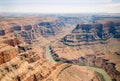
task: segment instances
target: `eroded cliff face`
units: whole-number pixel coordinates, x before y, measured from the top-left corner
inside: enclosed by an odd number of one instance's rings
[[[110,76],[113,80],[118,81],[120,80],[120,72],[119,68],[118,68],[120,64],[119,56],[120,50],[119,52],[120,46],[120,42],[119,40],[120,36],[120,32],[119,28],[120,26],[118,23],[112,22],[111,21],[103,24],[79,24],[72,30],[70,34],[66,35],[60,42],[55,43],[55,44],[50,46],[51,52],[51,54],[54,59],[55,60],[59,62],[74,63],[72,64],[84,65],[96,67],[99,67],[105,70]]]
[[[0,35],[3,36],[7,35],[8,34],[12,34],[13,37],[14,35],[14,37],[19,39],[20,40],[25,41],[25,43],[30,44],[31,44],[36,41],[39,41],[35,38],[41,37],[45,37],[54,36],[58,34],[60,30],[61,31],[65,26],[66,25],[62,22],[53,18],[53,20],[47,21],[49,20],[44,20],[43,18],[43,21],[39,20],[39,17],[38,20],[30,23],[30,21],[28,22],[21,22],[19,19],[18,22],[11,21],[11,23],[7,23],[5,24],[2,22],[0,23],[4,24],[3,27],[4,26],[8,25],[8,29],[7,27],[4,28],[2,27],[0,31]],[[10,40],[6,41],[8,40],[4,41],[7,43],[7,42],[11,42],[12,44],[12,40]],[[52,18],[47,18],[50,19]]]
[[[42,22],[38,24],[38,27],[37,27],[41,35],[45,37],[48,36],[52,35],[52,36],[57,34],[57,32],[58,34],[60,30],[64,27],[65,27],[65,24],[64,23],[59,21],[54,21],[56,22]]]
[[[69,81],[67,80],[72,81],[101,81],[99,76],[98,76],[96,72],[92,71],[85,67],[81,67],[76,65],[66,64],[68,63],[62,63],[52,62],[47,58],[46,57],[47,50],[45,49],[48,44],[52,41],[45,39],[49,36],[54,36],[61,31],[62,27],[63,29],[65,25],[63,22],[56,21],[56,19],[52,19],[48,17],[47,19],[47,17],[42,19],[40,18],[28,18],[24,19],[24,18],[12,21],[12,20],[8,22],[9,21],[4,21],[5,26],[1,21],[3,27],[2,26],[2,31],[0,31],[0,81]],[[64,32],[62,31],[63,35],[65,31]],[[34,19],[34,23],[33,21]],[[31,24],[32,22],[32,26]]]
[[[69,78],[69,81],[78,81],[82,80],[87,81],[101,81],[98,75],[93,71],[88,70],[86,67],[81,67],[74,65],[64,63],[50,62],[49,59],[47,59],[45,55],[45,51],[44,47],[42,47],[38,48],[40,44],[34,45],[34,46],[23,44],[18,45],[14,47],[7,44],[1,44],[0,51],[0,81],[34,81],[50,81],[48,80],[57,81],[67,81]],[[76,76],[73,76],[74,75]]]
[[[2,43],[0,46],[0,64],[6,63],[7,62],[13,59],[13,58],[17,56],[18,52],[19,51],[15,48],[6,44]]]
[[[111,21],[112,22],[109,22],[105,24],[83,24],[81,25],[79,24],[75,27],[71,33],[67,35],[61,40],[64,44],[74,46],[78,46],[88,44],[95,44],[101,42],[101,43],[105,43],[106,41],[107,40],[112,37],[117,38],[117,39],[120,38],[120,34],[119,29],[120,26]]]
[[[20,44],[21,42],[20,43],[19,39],[15,38],[11,39],[6,39],[3,41],[6,45],[7,44],[11,46],[15,46]]]
[[[83,66],[89,66],[101,68],[105,70],[113,80],[119,81],[120,80],[119,76],[120,78],[120,71],[119,67],[120,63],[119,56],[120,58],[119,53],[119,49],[120,47],[118,45],[120,44],[118,43],[115,44],[114,42],[110,42],[112,43],[110,47],[110,45],[106,46],[108,45],[100,45],[100,46],[98,45],[84,46],[70,47],[62,45],[63,46],[57,46],[59,47],[55,46],[56,47],[52,46],[50,47],[51,51],[51,54],[55,61],[56,60],[58,62],[68,63],[73,64],[75,64]],[[116,41],[118,41],[117,39]],[[87,52],[86,50],[87,48]],[[116,45],[113,45],[114,44]],[[111,47],[112,46],[114,47]]]

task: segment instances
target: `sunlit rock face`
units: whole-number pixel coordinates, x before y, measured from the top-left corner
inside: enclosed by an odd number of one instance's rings
[[[93,71],[87,68],[87,66],[98,67],[96,68],[104,69],[110,77],[114,80],[120,80],[119,76],[119,59],[116,57],[119,57],[119,49],[115,49],[120,47],[118,41],[120,33],[119,32],[119,23],[112,22],[104,23],[106,24],[100,23],[91,23],[90,17],[82,17],[84,16],[78,17],[69,17],[59,16],[54,18],[50,17],[33,17],[29,18],[25,17],[25,18],[16,19],[16,18],[10,21],[4,21],[5,25],[1,26],[0,27],[0,81],[102,81],[96,71]],[[54,62],[50,62],[52,58]],[[0,25],[3,24],[3,22],[0,22]],[[105,51],[105,48],[110,50]],[[109,44],[108,46],[106,45]]]
[[[15,38],[11,39],[5,39],[3,42],[11,46],[15,46],[20,44],[21,42],[20,43],[19,39]]]
[[[6,44],[1,44],[0,47],[0,64],[1,64],[5,63],[11,60],[17,56],[18,50],[15,48]]]
[[[97,42],[97,41],[99,42],[103,40],[103,41],[106,40],[107,40],[112,37],[117,38],[119,38],[120,37],[119,26],[119,25],[112,22],[109,22],[105,24],[79,24],[75,27],[71,33],[71,34],[66,35],[63,39],[62,41],[66,44],[69,45],[79,45],[77,46],[84,44],[93,44]]]
[[[105,70],[109,75],[112,79],[112,80],[119,81],[120,79],[120,70],[119,66],[120,66],[119,60],[120,50],[119,52],[120,46],[120,26],[119,21],[109,21],[108,19],[107,23],[104,19],[103,21],[101,20],[103,22],[95,22],[91,24],[77,24],[73,30],[68,34],[63,37],[60,42],[58,42],[50,47],[51,49],[52,56],[55,60],[59,62],[63,62],[77,64],[90,66],[99,67]]]
[[[37,48],[32,47],[25,45],[19,45],[16,47],[11,46],[7,44],[2,43],[0,46],[0,72],[1,72],[0,76],[0,80],[3,81],[9,80],[10,81],[43,81],[50,80],[57,81],[61,80],[63,81],[67,81],[66,77],[69,78],[69,81],[77,81],[81,80],[88,81],[101,81],[98,75],[93,71],[88,70],[86,67],[80,67],[76,65],[73,65],[64,63],[50,62],[46,57],[42,55],[42,51],[39,55],[37,51],[34,50],[39,49]],[[45,49],[42,48],[39,48],[41,51]],[[72,76],[72,75],[76,75],[77,76]],[[36,47],[38,45],[34,46]],[[9,74],[9,79],[8,77]],[[89,78],[86,78],[87,77]]]

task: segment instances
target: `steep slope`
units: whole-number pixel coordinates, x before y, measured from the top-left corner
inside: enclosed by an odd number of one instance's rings
[[[89,70],[85,67],[82,67],[74,65],[63,63],[51,62],[45,55],[46,51],[45,47],[53,42],[55,42],[55,39],[59,39],[64,35],[68,33],[72,28],[73,27],[64,28],[68,31],[66,33],[64,29],[63,29],[65,25],[62,22],[56,21],[56,19],[48,17],[42,18],[35,18],[31,17],[33,18],[24,18],[9,20],[1,21],[0,31],[0,81],[69,81],[78,81],[82,80],[85,81],[102,81],[98,78],[100,77],[93,71]],[[52,36],[53,38],[54,39],[48,38]],[[56,38],[53,37],[54,35]]]
[[[119,67],[120,63],[119,56],[120,50],[119,52],[120,46],[120,40],[119,42],[120,34],[119,29],[120,25],[115,23],[116,22],[109,21],[109,22],[102,24],[82,24],[81,25],[79,24],[72,30],[70,34],[66,35],[63,39],[57,42],[53,45],[50,46],[51,52],[53,54],[51,54],[54,59],[59,62],[74,63],[72,64],[84,65],[96,67],[99,67],[105,70],[113,80],[119,81],[120,79],[120,72]]]

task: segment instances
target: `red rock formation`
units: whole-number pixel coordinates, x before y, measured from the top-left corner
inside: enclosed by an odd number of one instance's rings
[[[5,63],[9,61],[15,57],[17,56],[17,49],[16,49],[13,47],[9,46],[5,44],[1,44],[0,47],[0,64]]]
[[[8,39],[3,42],[7,44],[9,45],[14,46],[15,46],[21,43],[20,42],[17,38],[13,38],[15,39]]]

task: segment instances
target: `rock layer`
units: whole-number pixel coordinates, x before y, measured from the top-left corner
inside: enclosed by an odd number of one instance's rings
[[[7,62],[11,60],[15,57],[16,57],[18,52],[16,48],[10,46],[5,44],[1,44],[0,47],[0,64],[2,64]]]

